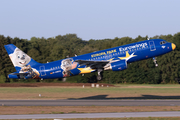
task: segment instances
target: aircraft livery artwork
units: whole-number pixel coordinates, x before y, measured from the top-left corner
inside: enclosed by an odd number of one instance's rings
[[[18,48],[12,44],[5,45],[5,48],[16,70],[17,71],[8,75],[9,78],[20,79],[47,79],[60,78],[72,76],[76,75],[81,74],[89,73],[97,71],[98,73],[97,80],[101,80],[102,78],[101,73],[103,70],[107,70],[120,71],[126,69],[128,64],[129,63],[133,62],[150,58],[154,58],[160,55],[166,54],[167,53],[175,49],[176,45],[172,43],[170,43],[162,39],[154,39],[150,40],[147,40],[130,44],[116,47],[90,53],[78,56],[76,56],[52,62],[46,63],[39,63],[34,60]]]
[[[20,72],[16,73],[12,73],[14,74],[21,75],[19,74],[24,75],[28,75],[27,78],[32,78],[37,79],[41,78],[39,76],[40,74],[39,73],[35,68],[31,68],[31,65],[29,64],[31,60],[31,57],[30,57],[19,49],[20,48],[15,48],[13,52],[14,53],[10,53],[9,56],[12,62],[16,69],[17,70]]]
[[[73,62],[73,59],[71,58],[67,59],[62,60],[61,65],[62,70],[63,68],[63,77],[73,76],[72,75],[74,74],[69,70],[72,70],[76,68],[77,66],[77,62]]]

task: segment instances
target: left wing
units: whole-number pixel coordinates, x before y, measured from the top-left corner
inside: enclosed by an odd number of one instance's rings
[[[111,61],[94,61],[80,60],[75,60],[76,63],[77,61],[80,65],[81,66],[86,65],[86,67],[90,67],[92,69],[101,69]]]

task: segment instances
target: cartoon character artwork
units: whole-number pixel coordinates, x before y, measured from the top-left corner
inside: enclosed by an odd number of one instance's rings
[[[62,70],[63,68],[63,77],[73,76],[72,75],[74,74],[69,70],[72,70],[76,68],[77,66],[77,62],[73,62],[75,61],[71,58],[66,59],[62,60],[61,65]]]
[[[9,55],[10,58],[12,62],[15,67],[20,67],[20,69],[19,73],[29,73],[28,77],[33,78],[38,78],[40,74],[39,73],[36,69],[33,68],[29,65],[27,64],[31,61],[31,57],[30,57],[22,51],[20,49],[16,48],[13,53]]]
[[[26,54],[19,49],[17,48],[13,51],[15,52],[9,55],[12,62],[14,66],[18,67],[22,67],[21,68],[26,66],[31,60],[31,58]]]

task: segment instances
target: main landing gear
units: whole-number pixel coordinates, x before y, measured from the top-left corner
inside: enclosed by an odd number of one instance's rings
[[[104,70],[102,69],[98,69],[97,81],[98,79],[99,81],[102,80],[103,76],[102,78],[101,72]]]

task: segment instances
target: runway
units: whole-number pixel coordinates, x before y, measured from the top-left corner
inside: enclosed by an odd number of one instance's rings
[[[0,100],[0,105],[3,106],[180,106],[180,100]]]
[[[117,113],[90,113],[74,114],[42,114],[26,115],[0,115],[0,119],[51,119],[55,118],[53,119],[62,118],[60,119],[65,118],[122,118],[127,117],[125,118],[132,117],[180,117],[180,111],[167,111],[165,112],[133,112]]]

